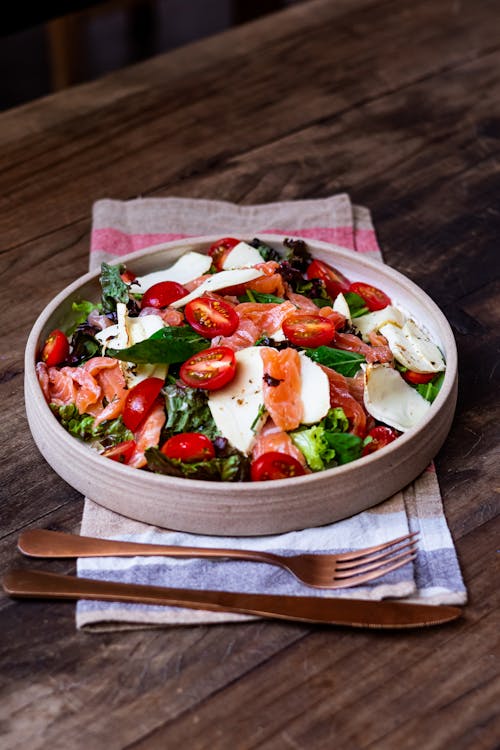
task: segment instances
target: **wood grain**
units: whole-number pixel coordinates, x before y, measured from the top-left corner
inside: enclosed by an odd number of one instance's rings
[[[49,567],[48,563],[21,560],[14,546],[19,529],[35,526],[77,531],[82,509],[81,497],[52,472],[35,449],[25,420],[23,401],[23,354],[26,337],[36,316],[55,293],[87,269],[92,203],[99,198],[173,195],[215,198],[247,203],[321,197],[342,191],[371,209],[386,261],[413,279],[442,307],[454,327],[459,353],[459,402],[453,429],[436,462],[446,510],[470,597],[463,622],[403,636],[265,623],[96,634],[75,632],[73,605],[0,599],[0,734],[4,748],[152,748],[156,747],[294,749],[379,750],[496,748],[500,737],[498,659],[498,452],[499,252],[500,49],[496,1],[452,0],[312,0],[214,37],[0,115],[0,272],[8,303],[1,306],[3,342],[0,363],[0,396],[5,427],[1,444],[0,571],[14,564]],[[52,570],[73,571],[72,562],[50,563]]]

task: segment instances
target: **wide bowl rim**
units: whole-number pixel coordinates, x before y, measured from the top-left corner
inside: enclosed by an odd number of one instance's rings
[[[412,440],[425,431],[447,402],[456,387],[457,367],[457,353],[456,344],[450,325],[443,312],[430,296],[414,282],[402,273],[382,262],[333,243],[308,238],[306,242],[313,252],[317,249],[332,253],[351,266],[354,260],[356,265],[388,276],[399,287],[409,292],[427,306],[438,325],[447,365],[443,384],[427,415],[416,425],[380,451],[360,458],[353,462],[291,479],[256,482],[228,483],[166,476],[149,472],[141,472],[152,486],[167,486],[181,490],[218,491],[222,497],[233,495],[236,491],[240,496],[268,490],[271,484],[276,490],[289,485],[291,481],[307,487],[319,479],[341,478],[354,472],[357,467],[376,465],[382,454],[386,457],[392,454],[396,458]],[[78,277],[50,300],[37,317],[28,336],[25,351],[25,380],[42,394],[35,369],[36,358],[44,328],[59,306],[81,287],[99,277],[100,269],[96,268]],[[208,246],[220,238],[220,234],[210,234],[169,241],[146,247],[123,256],[115,257],[106,262],[127,264],[148,259],[157,254],[202,245]],[[98,468],[106,466],[108,471],[115,471],[124,477],[137,477],[137,469],[106,459],[87,445],[68,434],[58,421],[43,398],[43,408],[55,429],[59,429],[70,442],[71,448]],[[282,243],[285,238],[304,239],[292,234],[258,233],[259,238],[269,243]],[[241,233],[241,239],[249,241],[252,237],[246,233]]]

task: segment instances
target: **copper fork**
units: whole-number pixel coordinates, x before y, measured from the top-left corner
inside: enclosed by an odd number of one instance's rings
[[[404,566],[416,557],[416,532],[364,549],[338,554],[307,553],[286,556],[264,551],[215,548],[181,547],[102,539],[40,529],[34,529],[21,533],[18,542],[18,548],[23,554],[34,557],[66,558],[70,557],[149,556],[164,556],[190,558],[220,558],[252,561],[277,565],[287,570],[306,585],[318,588],[333,589],[352,587],[372,580]]]

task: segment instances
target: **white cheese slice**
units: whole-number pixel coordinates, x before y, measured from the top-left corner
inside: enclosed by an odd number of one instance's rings
[[[242,284],[260,277],[263,275],[262,271],[254,268],[243,268],[223,271],[214,274],[206,279],[195,289],[187,295],[171,304],[170,307],[177,308],[182,307],[192,300],[197,298],[208,292],[214,292],[235,285]]]
[[[308,425],[319,422],[327,413],[330,407],[330,390],[328,377],[318,364],[311,360],[303,351],[299,353],[300,361],[301,390],[300,395],[303,405],[303,412],[302,423]]]
[[[146,339],[165,326],[161,316],[154,314],[133,318],[129,317],[125,303],[117,303],[117,323],[97,333],[95,337],[104,345],[104,355],[107,348],[123,349]],[[149,377],[158,377],[165,380],[168,369],[168,365],[160,363],[156,364],[136,364],[128,362],[121,362],[122,370],[128,387],[131,388],[139,382]]]
[[[246,267],[255,266],[256,264],[263,263],[264,261],[258,250],[247,243],[242,241],[235,245],[227,255],[222,265],[223,270],[227,270]]]
[[[399,372],[386,364],[368,364],[365,368],[364,403],[368,413],[376,419],[402,432],[409,430],[419,423],[426,415],[432,405],[417,392],[417,391],[404,381]]]
[[[351,316],[349,307],[344,295],[340,292],[335,299],[333,305],[333,310],[344,316],[349,323],[351,322]]]
[[[381,327],[380,331],[387,339],[389,346],[396,360],[404,366],[413,371],[422,373],[439,372],[445,370],[445,364],[440,351],[436,345],[430,341],[423,331],[418,327],[414,321],[410,320],[401,328],[392,324],[387,324]]]
[[[364,341],[368,341],[368,334],[373,331],[379,331],[382,326],[392,323],[394,325],[402,327],[406,320],[404,313],[397,308],[390,305],[382,310],[366,314],[353,319],[352,324],[361,334]]]
[[[173,265],[165,269],[147,274],[136,278],[136,282],[140,286],[133,285],[132,290],[142,293],[146,292],[152,285],[165,281],[173,281],[180,284],[184,284],[197,278],[207,273],[211,266],[212,260],[210,256],[196,252],[190,251],[181,256]]]
[[[237,365],[235,378],[223,388],[209,393],[208,404],[217,427],[223,436],[227,438],[231,445],[246,454],[250,454],[256,436],[267,417],[267,413],[262,408],[264,403],[263,386],[264,365],[262,360],[260,347],[249,347],[235,352]]]

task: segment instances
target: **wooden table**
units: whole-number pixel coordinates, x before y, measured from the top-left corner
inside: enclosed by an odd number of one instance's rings
[[[29,526],[78,531],[83,499],[54,474],[35,448],[23,412],[23,347],[34,318],[55,293],[87,269],[91,206],[98,198],[174,195],[223,199],[244,203],[320,197],[343,191],[371,209],[387,262],[417,282],[440,304],[454,328],[460,355],[460,390],[456,421],[436,461],[445,507],[471,598],[461,622],[405,634],[321,628],[259,621],[247,624],[101,634],[75,632],[73,605],[1,599],[2,748],[218,748],[452,749],[494,748],[500,737],[499,707],[496,553],[498,542],[498,352],[500,313],[497,296],[500,222],[500,56],[497,3],[492,0],[315,0],[20,108],[0,115],[2,279],[2,352],[0,376],[3,419],[2,442],[1,569],[22,563],[15,548],[18,531]],[[50,566],[70,573],[71,561]]]

